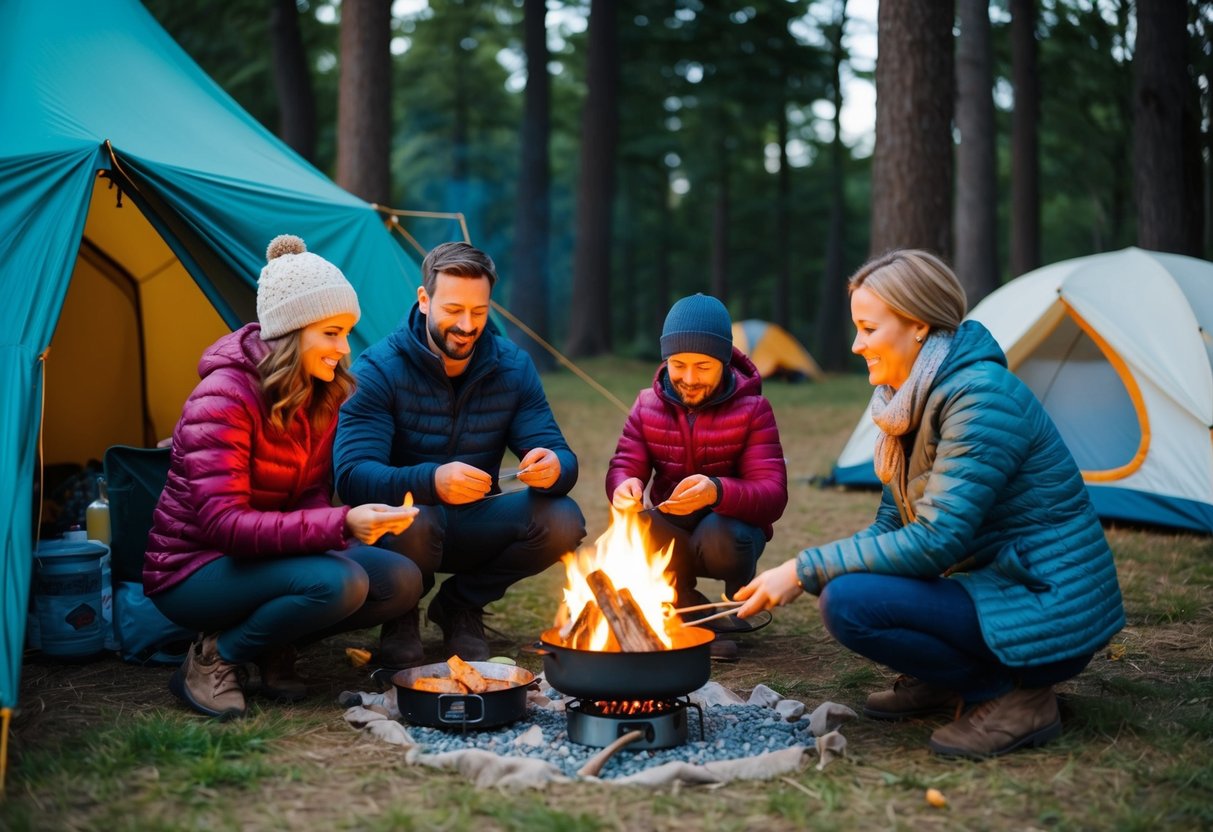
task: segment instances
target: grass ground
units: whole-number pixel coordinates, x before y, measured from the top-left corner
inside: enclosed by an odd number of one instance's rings
[[[75,666],[26,660],[19,712],[13,721],[7,799],[0,804],[0,830],[338,829],[375,830],[771,830],[796,829],[1185,830],[1213,828],[1213,539],[1134,529],[1110,528],[1127,608],[1128,625],[1080,677],[1060,689],[1065,733],[1049,747],[983,763],[947,761],[933,757],[924,744],[936,721],[887,724],[861,720],[846,726],[850,755],[827,768],[769,782],[737,782],[718,788],[635,790],[581,784],[520,793],[475,790],[458,775],[405,765],[398,750],[347,729],[333,699],[343,689],[371,689],[371,680],[346,662],[343,649],[372,642],[369,631],[331,639],[305,652],[300,669],[318,681],[315,696],[289,708],[255,701],[248,719],[220,726],[183,711],[165,688],[169,670],[128,666],[111,659]],[[802,546],[849,534],[870,520],[877,495],[819,489],[808,480],[828,471],[870,393],[862,378],[842,378],[815,385],[772,385],[767,389],[781,427],[791,480],[791,503],[761,564],[773,567]],[[892,674],[842,650],[825,634],[811,599],[778,611],[771,626],[742,640],[740,662],[713,666],[713,679],[740,691],[761,682],[811,704],[830,699],[856,707]],[[600,483],[624,416],[569,374],[556,374],[545,380],[557,415],[583,466],[575,494],[586,514],[592,539],[606,527],[606,502]],[[563,576],[552,570],[517,587],[493,609],[492,625],[505,634],[495,651],[511,654],[551,624]],[[626,403],[648,379],[650,366],[605,360],[587,368]],[[949,804],[938,810],[923,801],[928,786],[943,791]],[[438,632],[423,630],[438,661]]]

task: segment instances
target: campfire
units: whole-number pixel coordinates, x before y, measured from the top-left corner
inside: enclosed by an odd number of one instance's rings
[[[567,581],[555,624],[563,645],[580,650],[619,652],[658,651],[672,649],[682,622],[670,613],[675,597],[672,573],[665,572],[672,555],[672,543],[660,551],[651,543],[647,530],[648,521],[637,512],[622,512],[613,508],[610,526],[592,547],[586,546],[564,558]]]

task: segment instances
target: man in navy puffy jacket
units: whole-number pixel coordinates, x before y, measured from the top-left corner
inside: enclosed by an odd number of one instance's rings
[[[722,580],[729,596],[754,577],[757,561],[773,532],[772,525],[782,514],[788,499],[785,461],[772,408],[761,392],[761,378],[753,363],[732,345],[731,321],[726,307],[714,297],[698,294],[680,299],[667,314],[660,343],[663,360],[651,387],[640,392],[628,418],[606,476],[606,491],[614,506],[623,511],[643,508],[645,486],[650,481],[652,531],[659,543],[675,541],[670,567],[675,573],[679,607],[705,602],[704,596],[695,589],[698,576]]]
[[[453,572],[430,601],[427,616],[443,630],[445,650],[468,660],[485,660],[490,654],[482,622],[483,606],[502,597],[512,583],[540,572],[577,547],[585,533],[584,517],[568,494],[578,478],[578,463],[555,421],[531,358],[508,340],[486,331],[495,267],[489,256],[465,243],[446,243],[435,248],[423,261],[418,301],[401,327],[362,353],[352,367],[359,387],[341,410],[333,454],[338,493],[346,503],[360,504],[377,494],[376,501],[397,505],[409,492],[421,510],[412,526],[400,536],[384,536],[378,545],[391,548],[418,564],[429,592],[436,572]],[[380,661],[389,667],[408,667],[424,661],[417,611],[384,625]],[[520,458],[518,481],[529,487],[502,495],[498,481],[502,459],[507,448]]]

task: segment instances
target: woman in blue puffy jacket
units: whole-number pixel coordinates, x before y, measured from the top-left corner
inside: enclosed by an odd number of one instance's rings
[[[891,689],[870,695],[863,710],[870,718],[897,719],[950,710],[958,718],[931,734],[930,747],[940,754],[982,758],[1045,743],[1061,732],[1053,686],[1078,674],[1125,622],[1113,558],[1075,462],[1041,403],[1008,368],[1003,351],[980,322],[964,321],[965,293],[949,267],[928,252],[901,249],[869,261],[850,280],[851,308],[857,334],[852,350],[865,359],[874,393],[870,412],[880,431],[873,462],[885,489],[874,524],[848,538],[805,550],[782,565],[762,573],[737,593],[742,617],[791,601],[805,591],[818,596],[825,627],[842,645],[902,673]]]

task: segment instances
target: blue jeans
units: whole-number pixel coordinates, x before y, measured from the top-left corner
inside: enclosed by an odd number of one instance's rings
[[[268,559],[219,558],[186,578],[182,583],[151,597],[158,609],[172,621],[190,629],[208,633],[219,632],[218,649],[224,660],[235,663],[254,661],[269,648],[288,644],[309,643],[337,633],[373,626],[398,617],[415,608],[421,596],[421,574],[410,560],[374,547],[356,545],[344,551]]]
[[[1047,687],[1078,675],[1092,659],[1090,655],[1026,667],[1013,667],[1003,664],[984,642],[975,607],[968,593],[957,581],[943,578],[926,579],[853,572],[829,581],[820,595],[820,609],[825,627],[835,639],[851,650],[902,673],[960,695],[970,704],[998,697],[1017,687],[1032,688]]]
[[[422,506],[412,525],[401,535],[385,535],[376,545],[389,548],[416,563],[423,578],[422,596],[433,587],[436,572],[452,573],[438,592],[446,606],[481,608],[503,596],[509,587],[518,581],[541,572],[577,548],[586,534],[584,518],[576,502],[567,496],[555,497],[541,494],[527,488],[463,505]]]
[[[651,534],[655,543],[662,548],[674,540],[674,548],[669,568],[674,572],[678,591],[683,592],[695,588],[697,577],[706,577],[724,581],[728,597],[755,577],[757,561],[765,548],[766,540],[763,530],[735,518],[725,516],[705,508],[687,515],[669,515],[654,509],[644,512],[652,521]]]

